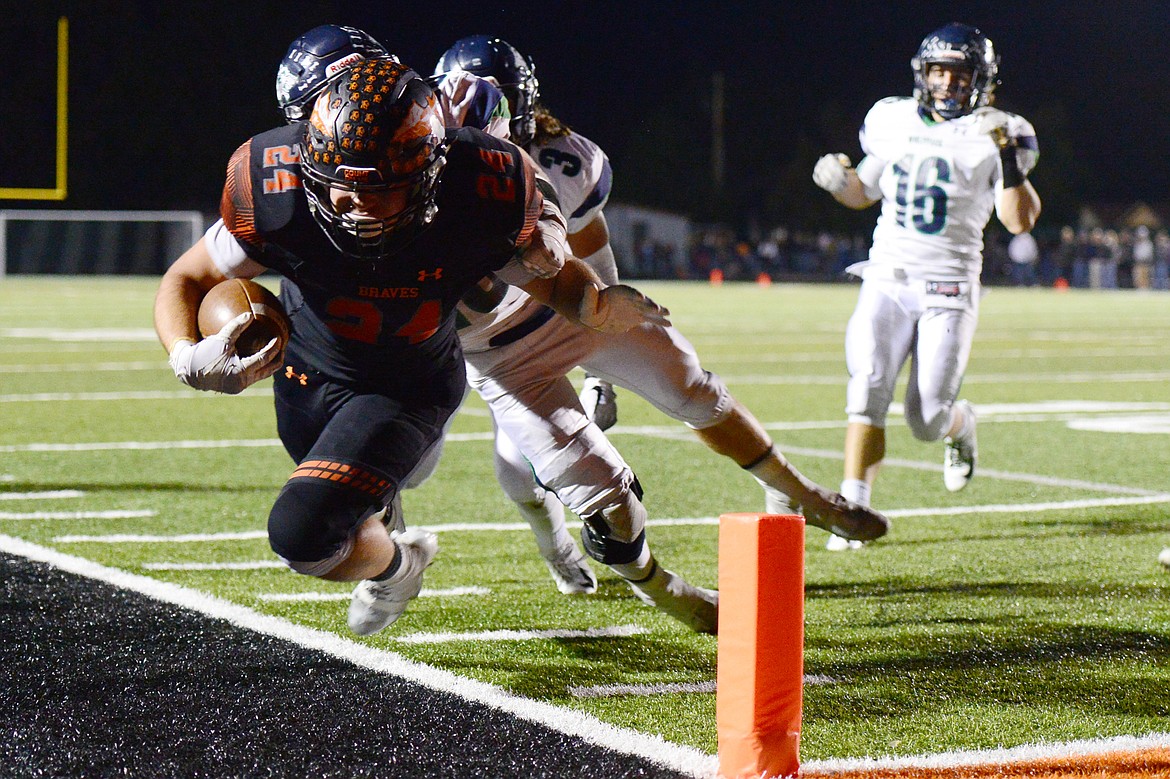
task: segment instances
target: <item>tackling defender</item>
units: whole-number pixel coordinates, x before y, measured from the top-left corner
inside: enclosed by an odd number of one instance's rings
[[[846,332],[846,360],[849,373],[843,495],[867,506],[884,453],[886,417],[901,366],[910,359],[910,376],[905,401],[905,418],[914,437],[925,442],[945,439],[944,484],[949,491],[962,490],[973,477],[977,461],[976,412],[966,400],[957,400],[971,349],[978,316],[984,230],[993,209],[1002,224],[1015,235],[1032,229],[1041,210],[1040,198],[1027,176],[1039,158],[1034,127],[1020,116],[991,107],[999,80],[999,59],[991,41],[975,27],[953,22],[927,35],[912,60],[914,97],[890,97],[876,103],[867,114],[859,136],[865,156],[854,169],[844,154],[828,154],[817,160],[813,181],[845,206],[860,210],[882,200],[869,260],[847,269],[863,279],[857,305]],[[831,537],[830,550],[860,546]]]
[[[586,520],[583,539],[590,554],[600,560],[589,517],[575,508],[573,492],[601,478],[612,481],[629,468],[620,460],[593,464],[580,454],[592,452],[601,438],[575,397],[566,375],[575,367],[638,393],[666,414],[691,426],[708,447],[749,471],[764,486],[766,510],[776,514],[802,510],[809,524],[869,541],[886,533],[889,521],[876,512],[850,503],[806,479],[786,461],[756,418],[734,398],[720,378],[703,369],[691,344],[672,326],[638,327],[618,338],[599,338],[558,318],[521,290],[491,283],[460,307],[469,324],[460,330],[471,383],[488,404],[501,434],[496,435],[497,476],[533,529],[542,548],[571,544],[558,496]],[[609,162],[593,143],[568,131],[536,102],[538,92],[531,60],[497,37],[475,36],[460,40],[442,56],[435,73],[447,79],[470,72],[496,83],[508,98],[514,116],[510,131],[528,139],[527,146],[554,182],[560,203],[582,223],[574,249],[610,266],[598,268],[599,276],[617,278],[602,212],[610,184]]]

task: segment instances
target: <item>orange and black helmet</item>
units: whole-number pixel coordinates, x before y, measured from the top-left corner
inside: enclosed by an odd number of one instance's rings
[[[367,257],[379,246],[364,245],[354,252],[349,240],[382,237],[407,225],[429,225],[437,213],[435,202],[438,181],[445,161],[446,141],[443,119],[436,96],[429,84],[409,67],[388,59],[369,59],[353,66],[315,100],[300,150],[300,160],[310,206],[327,235],[347,253]],[[333,209],[329,189],[364,191],[400,189],[405,192],[405,209],[373,226],[368,221],[356,222]]]

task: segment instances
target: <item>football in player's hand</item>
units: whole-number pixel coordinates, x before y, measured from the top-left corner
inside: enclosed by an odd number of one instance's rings
[[[227,279],[213,287],[203,299],[198,314],[198,324],[201,335],[205,338],[217,333],[240,314],[251,311],[255,319],[241,334],[236,343],[236,351],[242,358],[260,351],[273,337],[277,338],[279,350],[283,351],[288,341],[291,327],[287,314],[277,297],[265,287],[249,279]]]

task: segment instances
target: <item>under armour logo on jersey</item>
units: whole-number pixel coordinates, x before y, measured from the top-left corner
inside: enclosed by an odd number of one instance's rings
[[[443,268],[440,267],[431,272],[420,270],[418,273],[418,282],[426,282],[429,278],[437,281],[442,278],[443,272]]]

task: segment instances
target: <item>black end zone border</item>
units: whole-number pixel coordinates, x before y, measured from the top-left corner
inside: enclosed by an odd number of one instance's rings
[[[687,776],[641,757],[613,751],[484,705],[355,665],[347,661],[23,557],[0,553],[0,772],[6,777],[312,777],[323,779],[465,777],[674,779]]]

